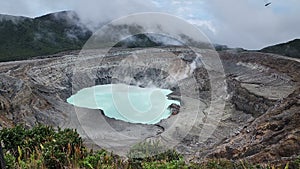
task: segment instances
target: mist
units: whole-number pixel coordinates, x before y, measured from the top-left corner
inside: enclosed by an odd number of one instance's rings
[[[216,0],[198,0],[200,1],[190,0],[183,1],[175,0],[168,0],[164,1],[152,0],[147,1],[137,0],[126,1],[124,0],[112,0],[108,1],[100,0],[89,0],[85,1],[81,0],[54,0],[50,1],[30,0],[10,0],[10,1],[0,1],[0,13],[19,16],[36,17],[49,13],[68,10],[72,10],[76,12],[80,19],[80,23],[91,30],[95,30],[107,23],[111,21],[131,14],[143,12],[162,12],[179,17],[196,26],[209,38],[212,43],[224,44],[230,47],[240,47],[248,49],[260,49],[266,46],[291,40],[300,37],[300,23],[298,18],[300,9],[300,0],[273,0],[271,5],[265,7],[265,0],[230,0],[226,1]]]
[[[267,7],[264,7],[265,1],[251,1],[229,0],[225,1],[211,0],[207,4],[207,10],[211,12],[213,18],[212,23],[216,31],[213,33],[206,31],[206,32],[213,41],[233,47],[241,47],[249,49],[259,49],[270,45],[287,41],[300,37],[300,24],[299,19],[300,1],[296,0],[289,0],[285,1],[277,0],[273,0],[271,5]]]

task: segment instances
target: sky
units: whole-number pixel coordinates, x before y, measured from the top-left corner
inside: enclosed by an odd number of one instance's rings
[[[230,47],[241,47],[247,49],[260,49],[270,45],[288,41],[296,38],[300,38],[300,0],[147,0],[91,0],[8,0],[0,0],[0,13],[4,14],[33,17],[41,16],[48,13],[66,10],[75,10],[86,23],[101,22],[109,21],[131,14],[141,12],[161,12],[170,14],[179,17],[196,26],[207,36],[212,43],[216,43],[226,45]],[[263,6],[268,2],[273,2],[268,7]]]

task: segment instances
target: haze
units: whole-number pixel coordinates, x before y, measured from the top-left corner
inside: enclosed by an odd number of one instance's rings
[[[165,0],[167,1],[151,0],[147,1],[137,0],[126,1],[120,0],[112,0],[108,1],[100,0],[90,0],[86,1],[80,0],[54,0],[50,1],[32,0],[18,0],[0,1],[0,2],[0,13],[4,14],[34,17],[48,13],[66,10],[75,10],[85,24],[92,26],[134,13],[141,12],[163,12],[180,17],[197,26],[200,30],[204,32],[213,43],[224,44],[233,47],[242,47],[248,49],[260,49],[269,45],[291,40],[299,37],[300,24],[298,16],[300,15],[300,0],[273,0],[271,5],[265,7],[266,0],[228,0],[224,1],[220,0]]]

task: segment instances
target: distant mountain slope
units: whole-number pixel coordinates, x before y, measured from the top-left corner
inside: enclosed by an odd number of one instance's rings
[[[82,25],[81,26],[76,13],[68,11],[64,11],[62,12],[54,13],[35,18],[17,17],[16,16],[0,15],[0,61],[5,61],[27,59],[33,56],[52,54],[62,51],[80,49],[81,47],[90,36],[91,32]]]
[[[300,39],[296,39],[285,43],[278,44],[276,45],[267,47],[260,50],[260,52],[271,53],[278,54],[295,58],[300,58]]]
[[[37,56],[46,55],[50,55],[64,51],[75,50],[81,49],[85,43],[90,37],[92,33],[80,20],[76,13],[72,11],[63,11],[61,12],[53,13],[35,18],[22,17],[20,16],[0,15],[0,61],[8,61],[28,59]],[[139,34],[123,40],[118,43],[114,46],[131,48],[138,47],[150,47],[164,45],[172,45],[176,40],[169,44],[165,42],[171,41],[165,37],[161,37],[157,35],[145,34]],[[273,53],[292,57],[296,58],[300,58],[300,39],[296,39],[289,42],[268,47],[261,49],[260,52]],[[113,27],[107,35],[108,39],[112,35],[121,34],[121,29],[128,29],[128,31],[138,29],[144,29],[141,27],[136,27],[132,25],[123,25],[119,26]],[[224,45],[216,45],[214,46],[217,51],[228,50],[229,48]],[[211,48],[210,44],[203,44],[199,43],[198,46],[205,48]],[[190,39],[185,39],[188,37],[182,37],[185,41],[193,44],[198,43]],[[110,41],[104,38],[102,41]]]
[[[53,13],[42,16],[41,17],[33,18],[5,15],[0,15],[0,61],[8,61],[29,59],[35,56],[49,55],[64,51],[81,49],[85,43],[90,37],[92,33],[80,20],[76,13],[72,11],[63,11],[61,12]],[[153,40],[145,34],[140,34],[121,41],[114,46],[119,47],[149,47],[162,45],[162,44]],[[113,28],[110,33],[113,34],[118,33],[121,28],[130,30],[133,29],[143,29],[138,27],[132,28],[135,26],[129,25],[125,25],[121,26],[117,26]],[[105,39],[101,39],[104,41],[109,41]]]

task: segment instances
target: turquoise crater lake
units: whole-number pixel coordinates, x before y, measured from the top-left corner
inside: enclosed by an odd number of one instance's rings
[[[135,86],[131,86],[123,84],[108,84],[106,85],[99,85],[87,88],[82,89],[67,99],[67,102],[75,106],[80,107],[92,109],[100,109],[104,111],[105,116],[116,119],[132,123],[151,124],[155,124],[159,122],[163,119],[167,118],[171,115],[171,111],[167,108],[172,104],[180,105],[180,102],[176,100],[169,100],[166,96],[173,92],[167,89],[153,88],[142,88]]]

